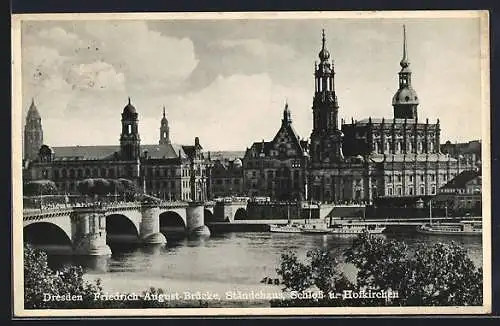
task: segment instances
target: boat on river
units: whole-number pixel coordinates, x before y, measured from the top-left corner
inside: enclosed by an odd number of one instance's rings
[[[425,224],[417,226],[417,232],[425,234],[446,235],[453,235],[476,236],[482,236],[482,221],[463,221],[455,223],[443,223]]]
[[[330,233],[330,229],[328,227],[325,223],[308,223],[303,225],[301,229],[301,233],[314,234],[325,234]]]
[[[288,223],[284,225],[272,224],[269,225],[269,230],[270,232],[279,233],[302,233],[302,230],[304,226],[304,224],[296,223],[297,222],[292,222],[290,216],[290,210],[288,205],[287,210],[287,215]]]
[[[294,223],[289,223],[284,225],[272,224],[269,225],[269,230],[270,232],[279,233],[302,233],[302,230],[304,226],[304,224]]]
[[[376,224],[372,224],[358,223],[354,224],[350,223],[342,223],[340,224],[334,224],[330,226],[330,232],[328,233],[335,234],[360,234],[366,232],[370,234],[381,234],[386,228],[385,226]]]
[[[450,235],[473,236],[482,236],[482,220],[473,220],[454,222],[448,222],[444,223],[440,222],[436,223],[433,223],[432,216],[432,204],[430,200],[429,205],[429,223],[425,224],[419,225],[416,229],[418,233],[437,235]]]

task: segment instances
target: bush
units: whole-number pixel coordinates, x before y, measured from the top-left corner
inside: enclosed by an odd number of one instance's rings
[[[386,305],[409,306],[459,306],[482,305],[483,268],[476,268],[464,248],[453,242],[449,244],[438,243],[431,245],[419,245],[414,251],[410,251],[404,242],[389,240],[364,233],[354,240],[352,246],[344,252],[345,262],[352,264],[357,268],[356,283],[352,284],[343,273],[339,272],[338,264],[328,251],[324,249],[314,250],[307,253],[308,263],[300,262],[294,252],[282,253],[280,266],[277,270],[287,291],[304,291],[315,287],[326,295],[322,300],[300,300],[271,301],[272,306],[373,306]],[[337,298],[330,298],[327,293],[343,293],[344,290],[352,290],[356,292],[382,291],[397,293],[397,297],[380,299],[374,298],[364,298],[344,300]]]
[[[35,180],[37,181],[32,181],[28,182],[23,185],[23,195],[26,196],[52,195],[56,194],[58,190],[56,185],[53,181],[49,180]]]
[[[66,267],[58,271],[54,271],[48,267],[47,258],[46,253],[27,244],[24,244],[24,299],[25,309],[70,308],[87,308],[95,306],[94,299],[94,294],[102,292],[102,288],[99,280],[95,283],[91,283],[83,281],[83,270],[81,267],[73,266]],[[75,295],[76,300],[70,301],[47,300],[48,297],[63,296],[68,295]]]
[[[114,195],[115,193],[118,195],[132,195],[138,192],[138,190],[134,182],[130,180],[126,179],[113,179],[93,178],[89,178],[83,180],[78,183],[77,187],[79,192],[84,195],[93,196],[97,195],[98,196]]]

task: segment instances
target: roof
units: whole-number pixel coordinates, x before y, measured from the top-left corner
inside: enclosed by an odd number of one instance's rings
[[[148,152],[148,158],[157,159],[161,159],[178,158],[180,153],[181,158],[188,158],[184,150],[182,145],[174,144],[162,144],[160,145],[141,145],[141,153]]]
[[[456,143],[454,144],[449,141],[448,141],[444,144],[441,145],[441,149],[444,151],[448,151],[449,147],[453,149],[450,151],[456,151],[463,154],[468,153],[481,153],[481,141],[479,140],[474,140],[466,143]]]
[[[480,171],[469,170],[468,171],[464,171],[459,174],[454,178],[448,182],[448,183],[441,187],[441,189],[456,189],[465,188],[467,183],[472,180],[481,175]]]
[[[120,151],[120,145],[98,145],[96,146],[73,146],[53,147],[55,159],[69,158],[74,159],[109,159],[113,157],[115,153]],[[183,149],[182,145],[174,144],[165,144],[161,145],[148,144],[139,146],[142,154],[147,150],[149,158],[156,158],[160,159],[167,158],[178,158],[179,150],[181,154],[181,158],[187,158],[187,156]]]
[[[53,147],[55,159],[66,158],[92,159],[104,159],[111,156],[116,152],[119,152],[120,148],[119,145],[113,145],[81,146],[71,146]]]
[[[244,157],[245,153],[244,151],[210,151],[210,158],[213,160],[227,160],[231,161],[235,159],[240,158],[240,159]]]

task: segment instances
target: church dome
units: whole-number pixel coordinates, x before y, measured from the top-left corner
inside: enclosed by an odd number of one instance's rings
[[[419,103],[418,97],[416,92],[413,88],[409,87],[399,88],[398,90],[395,94],[392,101],[392,105],[405,104],[413,104],[418,105]]]
[[[322,50],[318,53],[320,54],[318,54],[321,61],[328,61],[330,57],[330,53],[329,52],[326,48],[322,48]]]
[[[123,115],[128,116],[138,113],[136,112],[136,108],[131,104],[129,97],[128,102],[128,104],[124,107],[123,111]]]
[[[233,163],[235,167],[240,168],[242,167],[242,163],[241,159],[237,158],[238,159],[235,159]]]

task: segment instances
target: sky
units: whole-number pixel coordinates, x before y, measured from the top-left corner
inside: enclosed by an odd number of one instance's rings
[[[256,141],[271,140],[279,129],[285,100],[291,111],[294,128],[302,139],[309,139],[312,127],[312,100],[314,93],[314,65],[321,47],[321,30],[325,29],[327,46],[335,65],[335,86],[339,104],[339,119],[392,118],[391,100],[398,87],[398,75],[402,53],[402,24],[406,25],[412,82],[420,100],[418,111],[419,120],[441,121],[441,141],[467,141],[481,138],[480,36],[479,18],[413,19],[341,19],[151,20],[121,20],[23,21],[21,27],[21,48],[23,121],[33,97],[41,115],[45,142],[48,146],[119,144],[121,113],[129,98],[139,113],[139,131],[142,144],[158,144],[160,121],[164,105],[169,122],[171,142],[192,145],[196,135],[206,150],[244,150]]]

